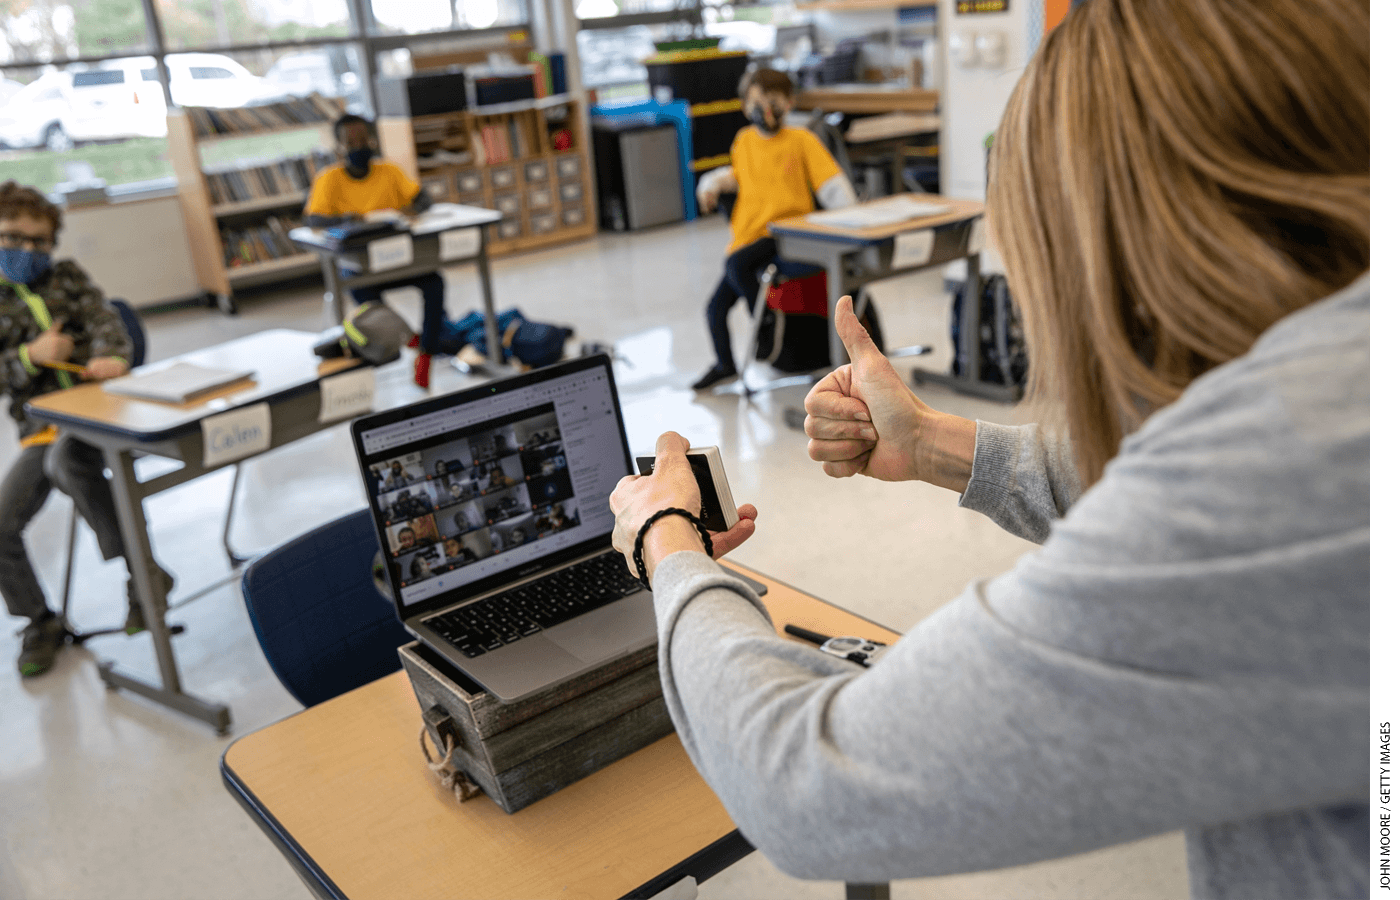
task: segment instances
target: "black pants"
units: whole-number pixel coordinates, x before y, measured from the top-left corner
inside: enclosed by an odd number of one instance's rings
[[[776,259],[776,242],[770,238],[763,238],[740,248],[726,258],[724,275],[707,305],[706,315],[717,361],[720,366],[735,369],[727,318],[729,310],[741,296],[745,299],[752,314],[756,304],[761,273]]]
[[[434,272],[405,280],[353,289],[349,291],[356,303],[381,302],[383,291],[410,286],[418,288],[423,296],[423,321],[420,346],[423,351],[434,354],[439,351],[441,330],[445,317],[445,285],[441,274]]]
[[[110,484],[104,474],[104,460],[100,449],[70,436],[61,435],[52,445],[25,448],[0,484],[0,591],[10,615],[34,618],[43,615],[47,609],[46,601],[23,542],[23,531],[41,508],[54,487],[71,497],[79,512],[94,530],[103,558],[109,560],[125,553]]]

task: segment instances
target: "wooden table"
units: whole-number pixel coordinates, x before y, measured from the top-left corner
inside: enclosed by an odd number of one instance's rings
[[[799,91],[794,102],[795,108],[801,110],[819,109],[825,113],[872,114],[901,111],[906,112],[931,113],[937,111],[939,104],[939,91],[932,89],[888,87],[875,84],[850,84],[818,87]]]
[[[485,319],[488,324],[496,322],[487,246],[489,225],[501,220],[502,214],[497,210],[439,202],[411,221],[408,233],[412,242],[412,258],[403,264],[376,272],[371,270],[369,248],[374,241],[354,242],[349,246],[331,238],[324,229],[315,229],[304,226],[290,230],[288,237],[293,243],[320,256],[325,287],[323,309],[327,327],[338,324],[345,313],[343,303],[346,292],[353,289],[390,283],[439,271],[442,265],[475,262],[481,285]],[[469,228],[476,229],[478,240],[475,254],[447,259],[441,250],[444,233]],[[499,335],[494,327],[486,327],[487,359],[498,366],[503,362]],[[388,233],[375,238],[395,237]]]
[[[321,360],[312,353],[318,334],[279,329],[264,332],[138,368],[138,374],[183,361],[211,368],[254,370],[251,377],[182,404],[147,401],[110,394],[97,382],[40,396],[26,405],[30,418],[53,424],[102,449],[112,480],[113,491],[129,568],[153,643],[161,675],[159,687],[115,671],[111,663],[100,664],[101,679],[111,688],[124,688],[212,724],[220,734],[226,732],[232,721],[227,705],[203,700],[183,692],[164,614],[166,596],[157,576],[142,500],[235,462],[205,467],[203,421],[215,414],[266,403],[271,413],[271,450],[329,426],[320,421],[322,378],[367,365],[358,359]],[[141,482],[137,477],[133,463],[139,455],[154,455],[181,462],[181,468]],[[228,545],[225,519],[225,550],[233,557]]]
[[[317,896],[357,898],[474,898],[587,898],[649,897],[688,876],[702,882],[752,850],[692,765],[674,733],[510,816],[483,795],[459,805],[428,771],[418,744],[422,716],[405,673],[398,672],[235,740],[224,754],[221,770],[227,788],[262,827]],[[898,635],[865,619],[735,564],[733,568],[770,586],[764,600],[779,631],[789,622],[829,635],[854,635],[892,642]],[[882,886],[851,885],[850,895],[878,897]]]
[[[835,327],[836,301],[845,294],[855,295],[863,286],[886,277],[966,259],[966,296],[972,300],[962,304],[958,353],[966,361],[959,376],[916,369],[915,378],[920,383],[938,383],[968,394],[1008,402],[1020,399],[1020,388],[981,381],[979,344],[980,322],[980,260],[983,205],[980,201],[962,200],[927,194],[902,194],[861,204],[873,208],[882,204],[915,202],[946,206],[949,210],[878,227],[852,228],[818,224],[801,215],[779,220],[768,226],[781,259],[824,267],[827,275],[829,343],[832,366],[842,365],[849,359]],[[895,269],[894,248],[896,237],[925,230],[933,231],[933,245],[926,261]]]

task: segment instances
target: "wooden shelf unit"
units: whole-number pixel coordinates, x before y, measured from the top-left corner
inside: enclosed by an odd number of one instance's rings
[[[591,160],[580,139],[587,124],[582,101],[570,95],[560,96],[451,113],[414,117],[382,117],[377,124],[382,155],[420,183],[430,199],[500,210],[505,218],[490,227],[489,253],[495,257],[589,237],[598,232]],[[486,139],[473,137],[491,126],[503,126],[508,134],[514,128],[516,141],[507,141],[509,160],[485,164],[482,157]],[[438,150],[471,156],[469,162],[425,167],[424,160]],[[553,150],[553,133],[564,127],[572,134],[572,147],[562,151]]]
[[[232,139],[312,129],[320,132],[319,144],[329,150],[334,144],[331,121],[327,121],[230,134],[196,136],[190,119],[182,110],[168,116],[168,144],[171,163],[177,177],[178,197],[186,226],[195,274],[200,287],[215,297],[221,309],[231,312],[234,308],[231,297],[234,289],[274,277],[293,277],[320,271],[317,255],[300,253],[266,261],[236,266],[226,266],[220,224],[225,220],[284,210],[299,217],[306,198],[304,191],[218,204],[213,202],[200,152],[201,145]]]

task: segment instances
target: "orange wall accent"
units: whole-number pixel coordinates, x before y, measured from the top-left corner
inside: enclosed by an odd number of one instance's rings
[[[1046,34],[1064,19],[1070,8],[1071,0],[1045,0],[1045,28]]]

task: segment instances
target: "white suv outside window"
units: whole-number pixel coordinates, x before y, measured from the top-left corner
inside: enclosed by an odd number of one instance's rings
[[[166,107],[157,77],[154,57],[146,56],[103,61],[95,66],[48,72],[0,106],[0,143],[10,147],[46,147],[52,150],[69,149],[75,142],[117,139],[137,136],[162,137],[166,132]],[[170,54],[165,58],[170,72],[172,98],[177,105],[228,107],[245,105],[266,93],[260,78],[226,55],[205,53]]]

